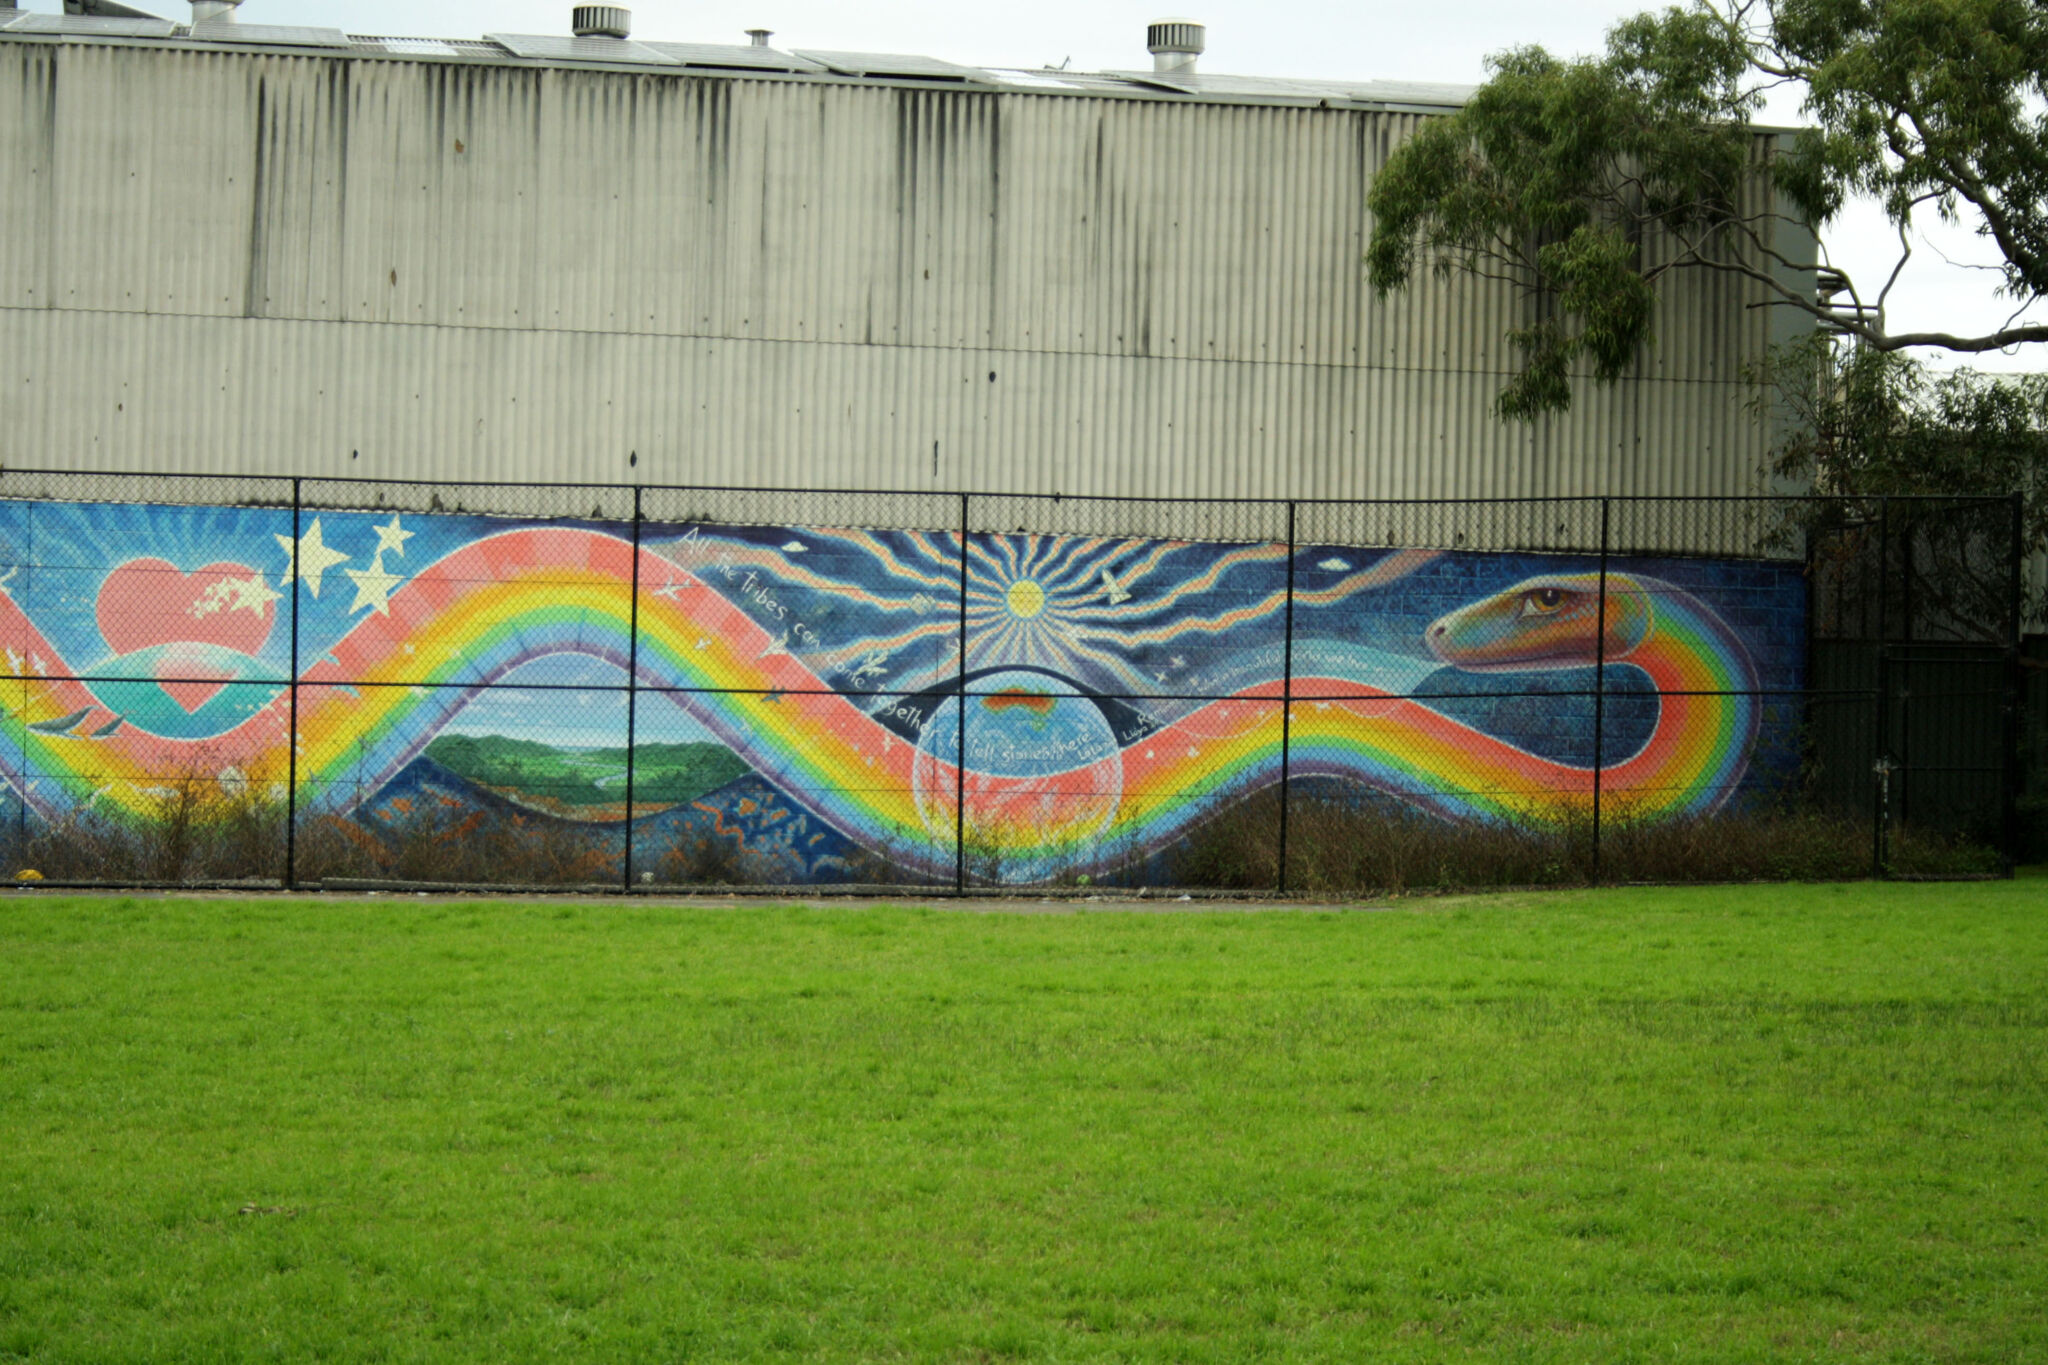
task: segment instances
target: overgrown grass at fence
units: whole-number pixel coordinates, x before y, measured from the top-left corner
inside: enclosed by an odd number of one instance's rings
[[[1997,874],[2004,864],[1990,842],[1896,826],[1879,849],[1868,821],[1791,805],[1696,817],[1645,819],[1610,816],[1596,835],[1589,816],[1562,806],[1553,819],[1460,825],[1388,801],[1296,796],[1288,808],[1287,889],[1317,896],[1632,882],[1820,881],[1868,877],[1876,867],[1891,875],[1949,877]],[[301,816],[293,845],[298,885],[389,879],[423,884],[588,887],[620,884],[624,871],[619,835],[531,813],[450,805],[415,809],[373,825],[330,813]],[[278,795],[206,778],[173,784],[139,817],[87,805],[54,822],[0,832],[7,873],[76,882],[283,881],[288,808]],[[1061,888],[1167,886],[1256,894],[1278,887],[1280,795],[1269,789],[1231,803],[1157,856],[1107,845],[1108,865],[1088,874],[1055,874],[1050,883]],[[686,829],[636,841],[633,886],[638,889],[775,885],[778,866],[725,832]],[[971,887],[1003,883],[1003,847],[969,830],[963,865]],[[868,885],[902,881],[894,860],[880,853],[854,860],[849,879]]]
[[[1550,819],[1457,825],[1387,801],[1295,796],[1288,806],[1288,887],[1314,895],[1576,885],[1602,880],[1617,882],[1824,881],[1870,876],[1876,856],[1870,822],[1791,805],[1699,817],[1607,818],[1596,833],[1589,814],[1563,807]],[[1238,803],[1197,829],[1168,856],[1172,879],[1186,885],[1253,891],[1275,886],[1280,853],[1279,793],[1268,790]],[[1960,876],[1996,874],[2004,866],[1994,847],[1964,837],[1897,828],[1884,848],[1885,870],[1898,875]]]

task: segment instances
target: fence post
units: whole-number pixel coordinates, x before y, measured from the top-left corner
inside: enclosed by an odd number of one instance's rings
[[[634,827],[633,823],[636,806],[635,769],[637,707],[637,663],[639,636],[638,617],[641,583],[642,487],[636,484],[633,489],[633,509],[631,527],[631,594],[629,608],[629,658],[626,694],[628,713],[626,733],[625,788],[626,814],[623,831],[622,891],[630,895],[633,884]]]
[[[1879,548],[1877,572],[1878,584],[1877,602],[1878,612],[1876,637],[1881,651],[1888,637],[1889,561],[1889,496],[1881,496],[1879,500]]]
[[[1817,624],[1821,609],[1814,523],[1815,503],[1810,499],[1801,504],[1802,581],[1806,586],[1806,608],[1804,612],[1801,649],[1802,688],[1799,695],[1800,770],[1803,777],[1819,772],[1824,762],[1817,734],[1818,724],[1815,693],[1819,690],[1816,656]],[[1843,632],[1841,577],[1837,575],[1834,618],[1836,635]]]
[[[1893,790],[1887,803],[1887,846],[1891,825],[1908,826],[1911,820],[1912,758],[1914,753],[1912,704],[1915,681],[1914,656],[1910,647],[1915,639],[1914,569],[1916,556],[1915,541],[1922,520],[1920,504],[1910,503],[1907,508],[1909,514],[1899,535],[1901,603],[1897,626],[1906,649],[1896,676],[1898,743]]]
[[[299,708],[300,642],[299,617],[300,585],[297,571],[302,519],[302,478],[292,479],[293,498],[292,573],[290,661],[288,691],[288,734],[287,823],[284,876],[283,883],[287,890],[296,889],[296,816],[297,758],[299,746]]]
[[[1284,895],[1288,888],[1289,821],[1291,790],[1292,651],[1294,639],[1294,618],[1297,547],[1296,542],[1296,503],[1290,500],[1287,506],[1287,554],[1284,652],[1283,657],[1282,763],[1280,789],[1278,844],[1277,893]]]
[[[958,605],[958,655],[956,673],[956,833],[955,892],[963,895],[966,883],[964,837],[964,780],[967,758],[965,747],[965,720],[967,708],[966,675],[968,660],[968,643],[967,630],[969,510],[971,495],[963,492],[960,496],[960,517]]]
[[[1887,751],[1889,727],[1889,668],[1886,653],[1889,630],[1889,540],[1889,496],[1879,497],[1879,538],[1877,572],[1877,614],[1873,737],[1872,874],[1875,879],[1884,876],[1885,826],[1889,816],[1889,757]]]
[[[2025,556],[2024,498],[2017,490],[2010,499],[2009,630],[2008,634],[2007,701],[2003,741],[2005,774],[2002,804],[2003,870],[2008,879],[2014,875],[2020,849],[2019,803],[2025,778],[2022,756],[2025,679],[2021,662],[2024,625],[2023,594],[2023,560]]]
[[[1604,753],[1605,646],[1607,630],[1608,579],[1609,572],[1611,499],[1602,497],[1600,508],[1600,540],[1598,566],[1598,609],[1596,629],[1596,671],[1594,695],[1594,724],[1591,844],[1591,880],[1597,884],[1601,877],[1602,808]]]
[[[2010,495],[2009,532],[2010,537],[2009,592],[2009,641],[2011,648],[2017,651],[2022,647],[2024,622],[2023,601],[2023,563],[2025,556],[2025,509],[2023,493],[2016,491]]]
[[[1887,746],[1890,708],[1889,682],[1890,662],[1887,646],[1879,640],[1876,664],[1873,777],[1872,877],[1878,879],[1884,878],[1889,817],[1890,777],[1893,770]]]
[[[22,768],[18,776],[15,794],[17,801],[17,848],[27,853],[27,826],[30,768],[27,754],[24,750]],[[35,537],[36,518],[32,509],[24,514],[26,542],[23,558],[28,570],[30,583],[34,582],[37,563]],[[20,664],[10,664],[11,671],[25,687],[28,673]]]

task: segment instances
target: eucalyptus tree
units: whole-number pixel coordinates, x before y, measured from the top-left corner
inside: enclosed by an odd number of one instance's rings
[[[2048,341],[2048,325],[2016,321],[2048,288],[2048,6],[2036,0],[1696,0],[1692,6],[1636,15],[1610,30],[1604,55],[1567,60],[1530,46],[1492,57],[1489,78],[1456,114],[1431,120],[1394,152],[1370,189],[1369,275],[1381,296],[1406,284],[1418,268],[1507,279],[1541,303],[1511,335],[1524,362],[1496,399],[1503,415],[1526,418],[1570,407],[1569,373],[1583,360],[1603,382],[1617,381],[1655,334],[1658,280],[1680,270],[1731,273],[1753,281],[1776,305],[1804,312],[1876,353],[1926,346],[1967,353]],[[1997,247],[2002,290],[2015,305],[2007,325],[1980,333],[1887,330],[1882,304],[1910,255],[1914,218],[1925,213],[1968,224]],[[1873,297],[1838,279],[1836,300],[1818,296],[1785,247],[1787,227],[1819,228],[1855,197],[1877,200],[1899,232],[1899,260]],[[1773,89],[1796,89],[1807,126],[1783,139],[1759,139],[1755,118]]]

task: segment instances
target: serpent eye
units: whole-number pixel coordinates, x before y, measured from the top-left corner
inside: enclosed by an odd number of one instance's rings
[[[1573,594],[1566,590],[1553,587],[1533,589],[1524,594],[1520,615],[1524,618],[1554,615],[1563,609]]]

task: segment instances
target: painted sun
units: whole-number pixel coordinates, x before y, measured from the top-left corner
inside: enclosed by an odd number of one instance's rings
[[[1026,578],[1012,583],[1007,590],[1006,601],[1008,609],[1013,616],[1021,620],[1028,620],[1040,614],[1046,604],[1046,595],[1042,586],[1034,580]]]

